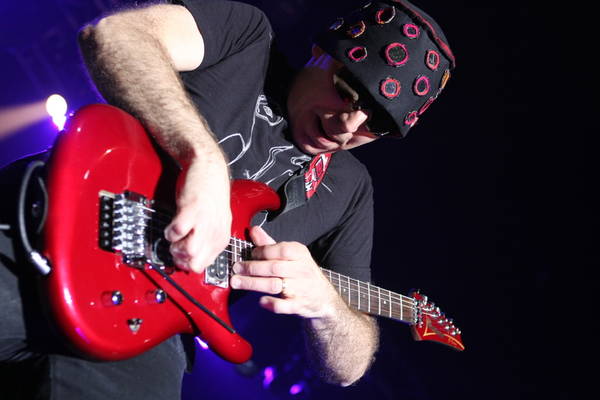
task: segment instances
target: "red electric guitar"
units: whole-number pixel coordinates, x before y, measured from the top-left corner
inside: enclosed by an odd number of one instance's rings
[[[60,329],[75,348],[91,357],[104,360],[118,360],[138,355],[177,333],[192,333],[198,335],[221,357],[235,363],[245,362],[251,357],[252,346],[233,329],[228,313],[229,279],[232,263],[246,257],[252,245],[245,236],[253,214],[263,209],[276,210],[280,203],[277,193],[261,183],[243,180],[233,181],[231,200],[233,219],[230,245],[204,273],[197,274],[174,268],[162,233],[173,214],[174,194],[178,169],[161,154],[138,121],[120,109],[106,105],[92,105],[83,108],[74,115],[57,141],[49,163],[47,186],[49,196],[47,221],[44,230],[45,247],[42,254],[50,268],[43,280],[47,291],[51,312]],[[361,311],[410,323],[416,340],[433,340],[463,351],[460,331],[418,292],[408,297],[323,269],[325,275],[350,305]]]

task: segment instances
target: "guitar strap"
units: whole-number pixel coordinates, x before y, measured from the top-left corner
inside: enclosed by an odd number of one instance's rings
[[[282,186],[279,191],[280,196],[283,202],[283,205],[279,212],[269,214],[269,219],[272,220],[278,216],[285,214],[287,212],[303,205],[315,194],[325,175],[326,171],[331,159],[332,153],[325,153],[314,157],[308,165],[302,168],[289,178]]]

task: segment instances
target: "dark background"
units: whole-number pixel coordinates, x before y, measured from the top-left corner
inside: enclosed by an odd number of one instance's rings
[[[579,23],[569,12],[527,1],[486,2],[414,0],[415,4],[427,11],[443,27],[458,63],[446,90],[404,141],[382,141],[353,151],[370,169],[375,184],[376,220],[374,283],[400,293],[419,287],[460,326],[467,350],[461,353],[429,342],[413,343],[406,325],[381,319],[382,345],[373,368],[358,385],[343,390],[320,383],[303,368],[299,336],[282,336],[260,322],[272,318],[247,299],[235,306],[241,329],[246,328],[257,348],[256,375],[245,376],[207,352],[199,352],[195,374],[186,377],[184,398],[229,398],[241,395],[252,398],[286,398],[290,383],[305,381],[305,390],[294,397],[416,399],[467,398],[571,398],[572,380],[588,351],[579,345],[588,328],[574,317],[575,310],[589,301],[583,286],[593,279],[586,274],[592,262],[583,255],[591,246],[591,207],[584,192],[585,152],[593,148],[583,134],[590,129],[580,119],[587,102],[583,96],[592,65],[586,49],[577,48]],[[75,37],[78,27],[105,12],[134,3],[130,1],[104,0],[36,0],[32,2],[0,2],[0,109],[38,101],[57,91],[67,97],[71,110],[98,100],[86,78],[77,53]],[[362,2],[358,1],[247,1],[259,6],[268,14],[289,61],[298,67],[307,59],[311,33]],[[50,145],[56,134],[49,120],[41,120],[0,140],[0,164]],[[266,389],[261,386],[261,369],[269,364],[277,368],[277,379]],[[294,326],[294,318],[282,318],[282,325]]]

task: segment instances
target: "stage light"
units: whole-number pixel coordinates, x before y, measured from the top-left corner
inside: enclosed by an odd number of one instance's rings
[[[31,103],[11,106],[0,109],[0,139],[9,136],[14,133],[47,118],[47,114],[44,105],[46,100],[42,100]]]
[[[53,116],[58,115],[65,115],[67,111],[67,103],[65,99],[61,95],[57,94],[53,94],[47,98],[46,103],[46,109],[49,115]]]
[[[263,374],[264,378],[263,379],[263,388],[265,388],[265,389],[269,387],[273,381],[275,377],[275,371],[274,367],[269,366],[264,369]]]
[[[53,94],[47,98],[46,103],[46,110],[48,114],[52,117],[52,120],[59,130],[62,130],[66,121],[66,116],[68,108],[67,102],[61,95],[57,94]]]
[[[206,350],[210,347],[208,345],[197,336],[195,338],[196,343],[203,349]]]
[[[305,383],[303,382],[298,382],[290,387],[289,391],[290,395],[296,395],[303,391],[305,386]]]

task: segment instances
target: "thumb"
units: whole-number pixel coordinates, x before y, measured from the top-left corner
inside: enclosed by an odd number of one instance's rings
[[[170,223],[164,230],[164,235],[167,240],[171,242],[175,242],[181,240],[189,234],[193,227],[194,222],[197,218],[196,217],[196,210],[192,207],[183,207],[178,210],[177,214]]]
[[[268,235],[266,231],[262,227],[258,226],[252,226],[249,231],[249,235],[251,240],[255,246],[264,246],[269,245],[276,244],[276,241]]]

